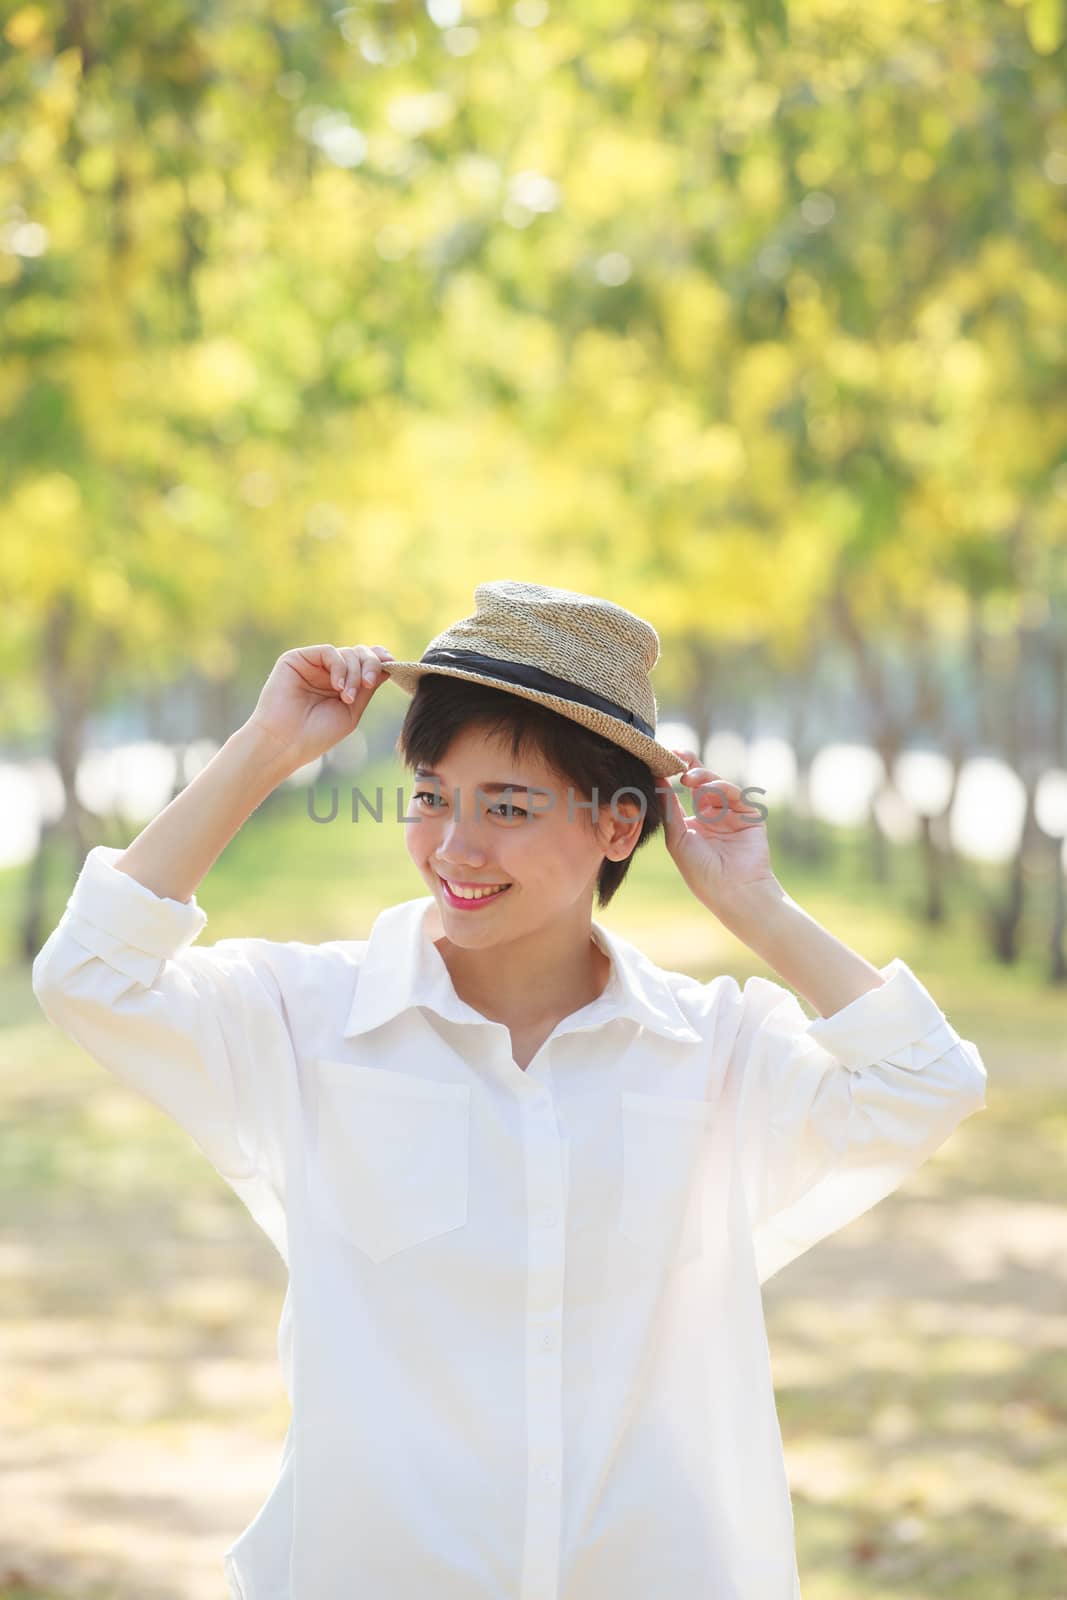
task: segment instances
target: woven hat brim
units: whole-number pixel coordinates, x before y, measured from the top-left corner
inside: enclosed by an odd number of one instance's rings
[[[687,770],[687,765],[667,747],[641,733],[638,729],[594,708],[539,691],[527,689],[480,673],[418,662],[400,662],[388,660],[382,662],[382,671],[410,695],[414,695],[420,676],[431,674],[452,677],[496,687],[508,693],[540,702],[580,725],[584,726],[626,749],[644,762],[657,777],[677,776]]]

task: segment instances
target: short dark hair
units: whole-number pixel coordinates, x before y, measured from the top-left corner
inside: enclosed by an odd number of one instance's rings
[[[596,788],[600,807],[609,805],[617,794],[619,807],[644,802],[644,815],[640,834],[629,856],[619,861],[604,858],[597,878],[596,897],[599,909],[607,905],[619,888],[638,849],[664,826],[656,777],[646,763],[627,750],[542,703],[485,684],[428,672],[420,677],[395,747],[405,765],[436,768],[457,736],[471,727],[511,741],[512,754],[517,760],[525,752],[534,752],[554,771],[569,780],[575,791],[588,801]],[[593,822],[592,811],[581,813]]]

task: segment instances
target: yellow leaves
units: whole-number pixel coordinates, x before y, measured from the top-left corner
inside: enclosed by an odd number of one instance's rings
[[[482,274],[471,270],[457,273],[445,284],[442,296],[442,309],[447,327],[461,343],[484,326],[485,320],[496,314],[497,300],[488,279]]]
[[[957,338],[941,352],[939,362],[939,385],[944,403],[967,404],[980,399],[991,382],[992,376],[987,353],[977,341]]]
[[[76,46],[72,46],[57,53],[52,59],[49,87],[54,89],[57,85],[78,87],[81,83],[83,72],[83,63],[81,50]]]
[[[972,508],[972,526],[981,531],[996,535],[1017,524],[1022,509],[1019,495],[1005,485],[988,484],[981,498]]]
[[[772,410],[789,398],[796,379],[795,357],[789,347],[776,341],[764,341],[749,346],[739,354],[734,369],[731,391],[732,413],[742,427],[756,425]]]
[[[739,126],[750,132],[771,121],[780,104],[781,96],[779,88],[773,83],[757,80],[746,84],[730,102],[730,117],[734,125]]]
[[[20,163],[27,173],[44,182],[57,158],[60,139],[60,132],[42,120],[25,129],[20,138],[19,147]]]
[[[850,339],[846,334],[840,334],[826,346],[826,369],[842,384],[851,389],[873,389],[881,377],[881,365],[876,348],[860,339]]]
[[[1062,329],[1067,322],[1067,288],[1061,275],[1057,278],[1033,265],[1021,274],[1016,289],[1035,321],[1037,342],[1042,345],[1047,341],[1049,357],[1062,350]]]
[[[1064,0],[1029,0],[1025,19],[1028,38],[1035,51],[1042,55],[1050,55],[1059,48],[1067,34],[1067,7]]]
[[[98,144],[84,148],[76,158],[75,169],[81,187],[92,194],[104,192],[110,189],[115,179],[118,152],[112,145]]]
[[[833,337],[836,321],[833,308],[823,297],[823,287],[807,273],[797,272],[791,276],[787,288],[789,301],[787,330],[796,340],[798,359],[806,359],[813,349],[820,358],[827,343]]]
[[[841,162],[841,153],[836,149],[826,144],[816,145],[799,150],[794,162],[794,169],[801,182],[810,189],[823,189],[832,178]]]
[[[915,325],[924,339],[933,344],[944,345],[956,337],[961,323],[961,311],[957,296],[953,294],[943,294],[932,298],[920,308],[915,318]]]
[[[976,266],[988,293],[991,296],[1012,290],[1020,273],[1028,263],[1019,240],[1005,235],[988,236],[982,241],[978,254]]]
[[[452,169],[452,175],[460,201],[470,205],[484,206],[493,202],[501,191],[503,179],[500,165],[489,157],[465,150],[458,155]]]
[[[931,107],[924,111],[919,120],[919,127],[923,143],[926,148],[940,152],[951,140],[955,130],[953,120],[943,106]]]
[[[922,184],[931,178],[937,168],[935,162],[929,151],[920,147],[913,147],[901,153],[898,163],[899,170],[906,179],[915,184]]]
[[[147,351],[125,360],[122,347],[111,346],[107,329],[94,326],[82,330],[83,336],[64,357],[63,375],[88,457],[110,464],[117,461],[163,461],[172,447],[166,410],[159,405],[159,396],[172,392],[171,370],[166,359]]]
[[[730,483],[741,477],[745,469],[746,457],[744,445],[738,430],[727,424],[713,424],[703,429],[692,448],[691,457],[698,476],[703,475],[715,482]]]
[[[562,381],[563,365],[560,337],[554,325],[543,317],[515,312],[500,304],[488,280],[479,273],[465,271],[447,284],[443,297],[445,339],[440,341],[442,360],[454,360],[500,374],[501,378],[525,391],[550,392]],[[488,324],[495,328],[493,340],[487,344],[483,332]]]
[[[884,359],[887,387],[893,397],[919,404],[923,402],[936,376],[936,352],[920,340],[903,340],[885,350]]]
[[[59,156],[77,106],[81,85],[81,55],[78,49],[70,48],[48,59],[48,43],[35,33],[29,38],[30,28],[36,26],[36,19],[25,21],[38,8],[30,7],[18,12],[9,22],[4,34],[9,38],[12,33],[26,37],[26,46],[39,60],[31,69],[36,79],[33,100],[32,121],[20,131],[18,142],[19,159],[30,173],[44,178]]]
[[[236,339],[219,336],[174,353],[176,398],[181,408],[204,419],[223,414],[252,395],[257,379],[256,365],[248,351]]]
[[[585,132],[574,152],[565,185],[566,201],[577,217],[587,221],[604,220],[630,209],[661,205],[666,195],[676,190],[682,175],[683,152],[663,140],[608,124]]]
[[[775,628],[775,613],[797,604],[801,596],[791,587],[793,576],[785,562],[779,540],[741,522],[722,522],[708,528],[691,526],[675,535],[674,577],[679,593],[679,606],[688,625],[711,631],[721,644],[741,643],[768,636]],[[789,545],[786,556],[796,554],[797,546]]]
[[[293,230],[292,234],[316,259],[348,267],[354,255],[364,247],[370,211],[367,194],[360,178],[352,173],[330,168],[323,168],[315,173],[306,200],[294,206],[288,216],[287,227]],[[322,228],[321,220],[325,215],[331,218],[329,229]],[[274,205],[273,197],[265,203],[270,210]]]
[[[68,530],[80,511],[82,503],[81,491],[76,480],[67,473],[54,471],[42,473],[18,486],[13,497],[14,508],[26,528],[43,537],[58,537]]]
[[[739,177],[739,188],[744,201],[756,211],[764,212],[782,205],[784,198],[784,175],[781,163],[776,153],[768,151],[750,154],[743,162]]]
[[[612,40],[589,51],[587,57],[588,68],[593,77],[603,83],[617,86],[637,84],[647,71],[649,63],[649,46],[647,40],[635,32],[623,32]]]
[[[961,444],[947,428],[910,415],[893,415],[886,425],[886,434],[897,459],[911,468],[916,474],[923,475],[940,463],[949,462],[960,454]]]
[[[730,297],[705,273],[686,269],[666,279],[659,287],[659,312],[663,323],[669,357],[681,371],[694,376],[705,373],[722,346],[730,327],[732,312]]]
[[[897,149],[889,139],[875,139],[866,145],[864,153],[864,162],[866,171],[873,176],[889,175],[895,171],[898,158]]]
[[[29,292],[22,299],[12,303],[4,312],[4,330],[6,339],[31,341],[42,336],[57,337],[72,333],[76,325],[74,309],[68,304],[48,294]]]
[[[553,325],[544,319],[533,316],[516,317],[511,319],[504,332],[497,359],[513,377],[517,375],[521,387],[525,390],[552,391],[560,381],[562,367],[559,337]]]
[[[208,169],[200,169],[189,174],[186,180],[186,191],[188,203],[197,211],[203,214],[216,214],[224,209],[227,198],[226,183],[219,173]]]
[[[745,447],[738,431],[728,424],[703,425],[693,409],[678,404],[658,410],[648,420],[647,431],[654,459],[657,479],[667,485],[694,485],[704,482],[714,485],[728,485],[738,480],[745,471],[746,459]]]
[[[109,564],[92,565],[85,575],[82,589],[88,614],[100,623],[118,622],[127,615],[131,600],[130,586],[124,574],[116,566]]]
[[[80,577],[84,539],[84,509],[81,490],[73,476],[57,470],[40,472],[17,483],[4,508],[4,536],[2,540],[2,589],[18,596],[23,603],[75,585]]]
[[[578,334],[572,345],[570,366],[572,383],[589,392],[610,391],[631,383],[636,385],[645,382],[649,371],[648,353],[638,339],[613,334],[595,327],[588,327]]]
[[[471,56],[453,60],[425,16],[417,54],[384,70],[341,46],[302,0],[280,0],[179,34],[164,79],[151,68],[170,25],[142,7],[120,53],[100,58],[87,94],[76,48],[51,59],[54,8],[16,0],[0,27],[13,94],[9,170],[28,196],[7,222],[0,280],[25,272],[3,315],[14,349],[0,369],[0,403],[24,454],[54,464],[50,413],[31,404],[37,363],[77,424],[82,488],[20,460],[29,499],[7,501],[1,535],[40,562],[45,581],[84,570],[86,613],[117,620],[128,604],[138,638],[157,625],[190,657],[194,583],[213,597],[195,616],[201,638],[250,609],[263,625],[340,605],[368,584],[387,612],[398,578],[421,572],[408,646],[417,650],[453,602],[460,610],[496,560],[534,575],[561,550],[557,581],[591,589],[615,571],[671,618],[675,602],[695,626],[711,613],[736,637],[792,636],[839,545],[889,517],[899,495],[916,514],[899,538],[965,528],[984,540],[1022,507],[1033,525],[1063,517],[1052,474],[1063,450],[1062,408],[1050,403],[1067,302],[1054,266],[1067,242],[1057,206],[1066,142],[1051,50],[1062,35],[1065,0],[1024,0],[1000,22],[977,6],[950,28],[946,6],[818,0],[795,7],[796,47],[760,53],[745,41],[739,10],[595,0],[593,9],[550,6],[539,24],[498,0],[463,5],[464,23],[491,18]],[[122,572],[85,556],[136,537],[140,569],[160,576],[151,607],[124,597]],[[354,119],[370,144],[361,171],[337,166],[312,130],[326,116]],[[277,35],[306,32],[318,70],[280,61]],[[1018,93],[1000,94],[996,52],[1015,38]],[[17,253],[22,229],[46,229],[52,261]],[[912,550],[887,569],[885,589],[917,581]],[[196,104],[175,85],[196,86],[206,62],[213,79]],[[75,94],[78,139],[65,144]],[[1008,234],[999,198],[1013,196]]]
[[[40,55],[47,45],[45,9],[41,5],[29,4],[18,8],[9,18],[3,30],[4,37],[14,49],[33,50]]]

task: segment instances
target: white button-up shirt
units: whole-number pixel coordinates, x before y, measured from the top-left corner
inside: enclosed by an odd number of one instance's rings
[[[658,968],[631,943],[593,921],[593,937],[612,959],[606,991],[559,1023],[523,1071],[512,1057],[509,1031],[459,999],[434,939],[441,932],[432,896],[384,909],[366,939],[309,944],[237,937],[194,948],[207,919],[198,905],[161,898],[113,865],[118,849],[91,849],[60,921],[33,963],[33,988],[46,1014],[103,1065],[182,1125],[274,1243],[290,1271],[278,1342],[292,1413],[276,1481],[261,1511],[222,1556],[232,1596],[252,1600],[799,1600],[794,1531],[759,1284],[889,1193],[986,1100],[984,1063],[901,959],[880,970],[885,982],[828,1018],[809,1019],[792,991],[760,977],[704,981]]]

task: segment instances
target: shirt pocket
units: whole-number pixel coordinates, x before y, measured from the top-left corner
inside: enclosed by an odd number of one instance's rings
[[[470,1085],[431,1081],[408,1073],[319,1058],[316,1063],[319,1093],[318,1120],[311,1180],[321,1207],[344,1236],[375,1262],[466,1225],[468,1213]]]
[[[626,1090],[621,1093],[622,1171],[617,1226],[619,1232],[634,1248],[641,1264],[677,1266],[701,1257],[703,1249],[701,1188],[704,1162],[717,1105],[715,1100],[679,1098]]]

